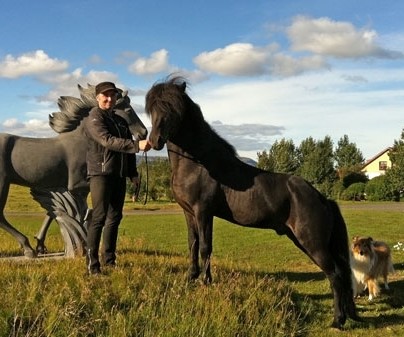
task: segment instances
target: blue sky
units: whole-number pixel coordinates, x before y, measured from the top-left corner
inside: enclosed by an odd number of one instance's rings
[[[0,131],[24,136],[43,137],[55,136],[48,124],[48,114],[57,110],[57,97],[64,95],[78,96],[77,83],[83,86],[105,80],[115,81],[121,88],[129,90],[133,105],[144,123],[150,128],[150,121],[143,112],[145,94],[152,84],[173,72],[183,75],[190,81],[189,95],[200,105],[206,120],[244,156],[257,160],[257,152],[267,151],[273,142],[282,138],[293,140],[297,147],[307,136],[318,140],[330,135],[335,145],[346,133],[368,159],[399,139],[403,128],[404,90],[404,2],[390,0],[380,1],[339,0],[253,1],[238,0],[108,1],[80,0],[64,1],[51,0],[31,1],[16,0],[5,2],[0,13]]]

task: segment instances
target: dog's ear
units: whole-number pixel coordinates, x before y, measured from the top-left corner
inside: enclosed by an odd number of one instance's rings
[[[366,239],[370,242],[373,242],[373,238],[372,237],[368,237],[368,239]]]
[[[360,238],[358,236],[354,236],[352,239],[352,240],[355,244],[358,240]]]

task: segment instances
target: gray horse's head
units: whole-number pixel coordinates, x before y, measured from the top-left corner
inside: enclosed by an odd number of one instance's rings
[[[90,110],[99,104],[96,99],[95,89],[95,85],[88,84],[86,89],[80,85],[78,85],[80,98],[69,96],[61,96],[58,100],[58,105],[61,111],[49,115],[49,123],[53,130],[59,133],[63,133],[71,131],[77,128],[83,118],[87,117]],[[117,114],[126,120],[133,136],[137,139],[145,139],[147,136],[147,129],[138,116],[133,108],[130,104],[130,99],[128,95],[128,92],[118,88],[118,95],[116,104],[114,109]]]

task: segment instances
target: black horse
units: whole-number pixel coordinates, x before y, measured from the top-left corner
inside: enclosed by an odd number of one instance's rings
[[[190,280],[198,278],[201,271],[197,255],[201,254],[203,279],[206,284],[211,282],[210,258],[212,251],[212,238],[213,216],[218,217],[243,226],[270,229],[274,229],[277,233],[288,237],[321,268],[330,281],[334,298],[334,316],[333,327],[342,328],[347,318],[358,319],[353,298],[347,229],[344,220],[336,203],[327,199],[306,181],[299,177],[285,174],[271,173],[246,164],[239,160],[233,147],[217,134],[204,119],[200,107],[185,93],[186,81],[179,77],[173,77],[164,82],[155,84],[146,95],[146,111],[151,119],[152,127],[149,139],[154,150],[161,150],[166,143],[172,170],[172,188],[176,200],[184,210],[188,228],[188,240],[191,263],[188,276]]]

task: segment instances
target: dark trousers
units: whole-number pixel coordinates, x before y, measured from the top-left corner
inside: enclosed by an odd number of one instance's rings
[[[100,270],[99,251],[101,237],[102,235],[102,254],[105,260],[105,265],[114,265],[116,257],[116,247],[119,225],[122,218],[122,212],[126,190],[126,178],[111,176],[95,176],[90,178],[90,189],[92,205],[92,216],[91,221],[88,226],[87,235],[87,267],[90,272],[97,272]]]

